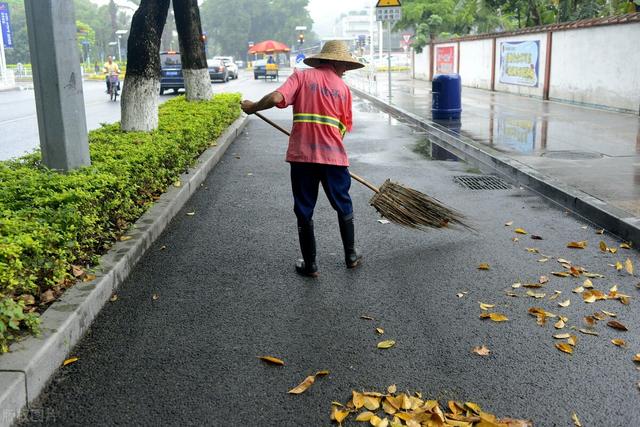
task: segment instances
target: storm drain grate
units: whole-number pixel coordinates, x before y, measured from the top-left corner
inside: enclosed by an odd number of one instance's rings
[[[512,189],[511,185],[499,178],[491,175],[464,175],[462,176],[454,176],[454,181],[458,184],[466,188],[474,190],[503,190]]]

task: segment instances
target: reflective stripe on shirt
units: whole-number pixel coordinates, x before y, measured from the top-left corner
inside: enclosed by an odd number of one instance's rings
[[[337,128],[342,136],[346,133],[347,127],[338,119],[334,117],[321,115],[317,114],[307,113],[294,113],[293,123],[312,123],[326,125],[331,126]]]

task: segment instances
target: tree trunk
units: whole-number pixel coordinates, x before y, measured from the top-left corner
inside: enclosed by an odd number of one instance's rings
[[[125,131],[150,131],[158,128],[158,103],[160,84],[160,61],[159,52],[161,37],[169,9],[169,0],[142,0],[139,7],[133,16],[127,48],[127,68],[121,100],[121,128]]]
[[[209,100],[212,96],[211,82],[207,66],[205,50],[203,41],[199,9],[197,0],[183,0],[181,1],[174,1],[173,6],[175,15],[176,27],[178,32],[181,50],[182,70],[185,84],[186,96],[187,100],[191,101],[198,100]]]

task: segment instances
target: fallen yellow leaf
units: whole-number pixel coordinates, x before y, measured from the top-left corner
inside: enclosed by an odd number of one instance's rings
[[[154,300],[154,301],[159,299],[159,295],[155,293],[153,294],[152,295],[152,300]]]
[[[548,277],[543,275],[544,276],[540,276],[539,281],[540,284],[545,284],[549,282],[549,278]]]
[[[583,286],[579,286],[575,288],[571,291],[573,292],[576,293],[582,293],[584,291],[584,287]]]
[[[355,391],[352,391],[352,400],[353,404],[356,409],[359,409],[364,406],[364,395],[359,393]]]
[[[330,373],[330,371],[326,370],[323,370],[316,372],[315,376],[317,377],[329,375]]]
[[[369,410],[372,411],[378,410],[380,407],[381,402],[380,404],[381,399],[379,397],[369,396],[364,396],[364,407]]]
[[[619,261],[617,261],[614,266],[618,272],[619,271],[622,270],[623,266]]]
[[[179,188],[182,185],[180,180],[178,180],[173,183],[174,186]]]
[[[633,361],[639,363],[640,363],[640,353],[638,353],[634,355]]]
[[[132,239],[134,237],[130,236],[124,235],[119,238],[120,241],[127,241]]]
[[[356,417],[355,421],[365,422],[369,422],[375,415],[373,412],[367,411],[365,411],[361,413]]]
[[[631,249],[631,245],[627,243],[621,243],[620,246],[620,248],[627,249]]]
[[[513,221],[509,221],[505,223],[505,226],[509,226],[513,225]]]
[[[387,389],[388,393],[392,394],[396,393],[397,389],[397,387],[394,383],[393,385],[390,385]]]
[[[557,304],[562,307],[567,307],[569,306],[571,301],[568,298],[567,300],[559,303]]]
[[[306,377],[298,386],[297,386],[288,391],[289,394],[300,394],[306,391],[310,386],[314,384],[315,380],[315,376],[314,375]]]
[[[603,232],[606,230],[602,229],[597,229],[596,231],[596,235],[597,234],[601,235],[605,233]]]
[[[384,334],[384,329],[380,328],[376,328],[376,332],[381,335]]]
[[[628,274],[633,275],[634,273],[634,269],[632,261],[628,258],[627,258],[625,262],[625,269]]]
[[[582,286],[586,289],[593,288],[593,284],[591,280],[589,279],[585,279]]]
[[[569,335],[571,336],[567,339],[567,343],[572,346],[575,346],[577,342],[577,336],[575,335]]]
[[[528,292],[527,290],[527,295],[534,298],[539,299],[543,298],[547,295],[544,293],[537,293],[533,291],[529,290]]]
[[[605,310],[601,310],[602,312],[603,313],[610,317],[615,317],[617,316],[616,313],[610,312]]]
[[[566,272],[552,272],[553,275],[559,277],[569,277],[570,275],[570,273]]]
[[[191,212],[189,212],[185,214],[189,216],[193,216],[195,215],[195,211]]]
[[[496,322],[500,322],[507,321],[508,319],[505,315],[497,313],[490,313],[490,315],[489,316],[492,321]]]
[[[386,341],[382,341],[377,344],[377,348],[382,349],[388,349],[394,346],[395,345],[395,341],[393,340],[384,340]]]
[[[572,262],[562,258],[559,258],[557,259],[558,263],[563,264],[568,264],[570,265],[571,263]]]
[[[111,298],[110,297],[110,302],[114,302],[118,300],[118,296],[117,294],[113,294]]]
[[[480,263],[478,267],[479,270],[489,270],[490,268],[489,264],[487,263]]]
[[[363,315],[359,317],[361,318],[359,319],[368,320],[373,320],[371,321],[375,320],[374,318],[369,316]]]
[[[481,356],[488,356],[490,353],[490,349],[483,345],[481,346],[477,346],[472,349],[472,353],[473,352]]]
[[[496,306],[493,304],[487,304],[479,301],[480,307],[483,310],[487,310],[491,308],[493,308]]]
[[[602,252],[606,252],[608,248],[608,247],[604,241],[600,241],[599,243],[599,247]]]
[[[63,366],[68,366],[66,365],[72,364],[78,361],[80,359],[77,357],[72,357],[65,360],[64,359]]]
[[[579,332],[580,332],[587,335],[599,336],[600,335],[596,332],[592,330],[581,328],[580,327]]]
[[[572,241],[567,244],[567,247],[570,248],[579,249],[583,249],[587,247],[587,241]]]
[[[553,335],[553,338],[558,339],[566,339],[570,337],[572,335],[568,333],[563,333],[561,334],[557,334]]]
[[[559,343],[555,344],[556,348],[561,351],[566,353],[571,354],[573,353],[573,347],[570,345],[566,343]]]
[[[520,228],[517,228],[513,231],[516,233],[526,235],[527,233],[524,229]]]
[[[596,301],[596,296],[590,291],[584,291],[582,294],[584,302],[587,303],[592,303]]]
[[[615,345],[621,347],[625,346],[626,344],[624,340],[622,339],[612,339],[611,342]]]
[[[285,365],[284,361],[278,358],[270,356],[258,356],[259,359],[265,362],[272,364],[283,366]]]
[[[331,418],[340,424],[345,420],[350,413],[350,411],[348,410],[342,410],[335,406],[333,406],[332,409]]]
[[[571,417],[574,423],[574,426],[577,427],[582,427],[582,425],[576,413],[574,412]]]
[[[558,329],[563,329],[565,326],[566,325],[564,320],[563,319],[559,319],[554,325],[555,328]]]
[[[604,278],[604,275],[598,273],[594,273],[586,272],[584,274],[585,277],[592,278]]]
[[[612,320],[608,322],[607,325],[612,328],[623,331],[628,331],[628,329],[626,326],[619,322],[615,320]]]

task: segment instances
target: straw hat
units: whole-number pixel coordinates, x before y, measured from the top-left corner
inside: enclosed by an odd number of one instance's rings
[[[337,40],[332,40],[325,43],[320,53],[304,59],[304,64],[314,67],[318,67],[323,62],[319,60],[337,61],[343,63],[348,66],[348,70],[356,70],[365,66],[360,62],[350,53],[347,45],[345,42]]]

